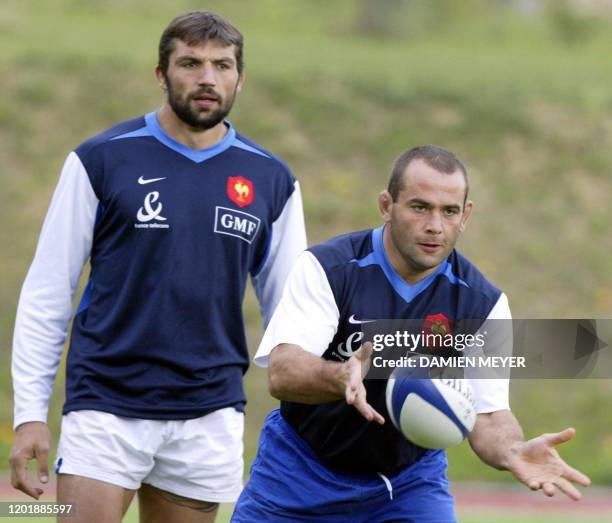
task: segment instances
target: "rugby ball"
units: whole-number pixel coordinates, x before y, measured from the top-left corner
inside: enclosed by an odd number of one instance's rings
[[[435,378],[415,378],[403,376],[397,369],[389,378],[386,389],[386,403],[388,412],[394,426],[411,442],[421,447],[435,449],[451,447],[459,444],[465,439],[473,428],[476,420],[476,407],[473,389],[467,379]]]

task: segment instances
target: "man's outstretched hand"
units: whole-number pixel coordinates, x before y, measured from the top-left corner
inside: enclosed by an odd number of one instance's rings
[[[366,389],[363,383],[363,379],[369,370],[371,356],[373,351],[371,343],[365,343],[358,351],[354,352],[350,359],[345,362],[345,380],[346,385],[345,390],[345,397],[347,404],[354,406],[368,421],[373,421],[380,424],[384,424],[384,417],[373,408],[367,401]]]
[[[584,474],[570,466],[561,458],[555,447],[572,439],[575,435],[575,430],[571,427],[560,432],[544,434],[524,442],[517,447],[508,463],[508,468],[516,477],[520,481],[533,490],[542,489],[547,496],[554,496],[557,488],[572,499],[577,500],[581,499],[581,494],[573,483],[583,486],[588,486],[591,480]]]

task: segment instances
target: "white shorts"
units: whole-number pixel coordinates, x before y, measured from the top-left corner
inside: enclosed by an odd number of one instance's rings
[[[56,473],[76,475],[103,481],[133,490],[137,489],[144,483],[184,497],[211,502],[235,502],[242,489],[244,415],[233,408],[224,408],[197,419],[169,421],[128,418],[93,410],[72,411],[63,417],[56,461]]]

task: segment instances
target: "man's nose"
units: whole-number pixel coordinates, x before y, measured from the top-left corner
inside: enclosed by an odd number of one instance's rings
[[[216,85],[216,77],[214,68],[213,64],[209,62],[205,62],[201,70],[201,74],[198,80],[201,85],[209,85],[213,86]]]
[[[442,217],[440,213],[436,211],[431,211],[428,216],[428,220],[426,223],[426,231],[428,234],[432,234],[436,235],[441,234],[442,230]]]

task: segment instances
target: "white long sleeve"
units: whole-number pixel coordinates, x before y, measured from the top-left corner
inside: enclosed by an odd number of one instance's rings
[[[42,228],[34,259],[22,287],[16,318],[13,343],[12,372],[14,395],[14,428],[27,421],[46,421],[49,400],[60,360],[72,311],[72,300],[84,266],[90,254],[98,201],[84,167],[76,153],[71,152],[66,160]]]
[[[256,295],[259,302],[265,326],[267,325],[281,297],[286,280],[299,254],[306,249],[307,245],[301,193],[299,183],[295,181],[294,191],[286,202],[282,212],[272,225],[270,248],[264,264],[256,276],[252,279]]]
[[[478,370],[466,369],[466,376],[470,381],[475,393],[478,414],[510,409],[509,400],[509,377],[504,377],[483,379],[479,379]],[[494,346],[488,345],[487,352],[496,351],[494,355],[502,355],[509,356],[512,352],[512,317],[507,297],[503,292],[478,332],[487,332],[489,337],[495,340]],[[507,374],[507,369],[502,369],[503,374]]]

